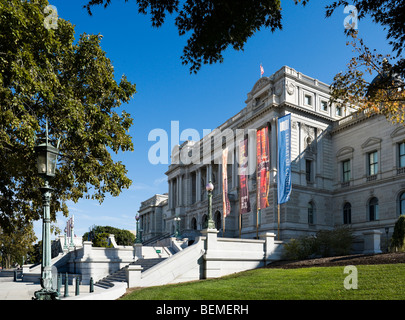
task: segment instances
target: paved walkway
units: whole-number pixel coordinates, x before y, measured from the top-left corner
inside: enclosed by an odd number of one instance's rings
[[[34,292],[40,290],[41,288],[40,284],[29,282],[24,282],[20,281],[14,282],[12,277],[0,277],[0,300],[31,300],[34,296]],[[89,285],[80,285],[80,297],[84,298],[84,296],[89,296]],[[69,295],[71,298],[75,297],[75,285],[69,285]],[[95,290],[93,294],[101,292],[106,289],[95,286],[94,288]],[[63,298],[64,292],[64,286],[62,286],[61,291],[61,298]],[[96,298],[96,296],[93,297]]]

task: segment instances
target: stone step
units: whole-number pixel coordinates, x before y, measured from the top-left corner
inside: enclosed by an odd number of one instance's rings
[[[98,281],[95,285],[107,289],[112,287],[113,286],[112,282],[126,282],[126,274],[125,267],[109,275]],[[134,262],[129,265],[141,265],[143,268],[142,272],[146,271],[147,270],[157,264],[165,260],[167,258],[153,258],[151,259],[139,259],[135,262]]]

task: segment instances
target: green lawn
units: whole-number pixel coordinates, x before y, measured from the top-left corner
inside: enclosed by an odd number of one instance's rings
[[[179,284],[145,288],[137,290],[121,298],[125,300],[246,300],[264,300],[305,299],[318,300],[359,299],[363,300],[374,299],[405,299],[405,264],[388,264],[384,265],[357,265],[358,275],[358,289],[348,290],[344,288],[344,279],[349,275],[344,273],[344,267],[320,267],[293,269],[256,269],[220,278]]]

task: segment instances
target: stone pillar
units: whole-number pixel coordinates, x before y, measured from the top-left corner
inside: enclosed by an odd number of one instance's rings
[[[140,265],[127,265],[125,269],[126,273],[126,277],[128,286],[128,288],[135,287],[140,287],[141,285],[141,273],[143,269]]]
[[[83,241],[83,255],[84,257],[89,256],[91,255],[92,247],[92,242],[90,241]]]
[[[380,240],[382,232],[378,230],[368,230],[370,231],[363,232],[364,238],[364,249],[363,254],[373,254],[382,253],[381,249],[380,248]]]
[[[204,275],[204,279],[215,278],[221,276],[220,271],[221,273],[220,262],[215,252],[217,249],[217,239],[218,229],[204,229],[201,233],[206,236],[206,251],[204,257],[205,262]]]
[[[139,259],[142,259],[143,258],[142,253],[142,243],[136,243],[134,246],[135,253],[134,255],[135,261]]]
[[[201,169],[200,167],[197,171],[196,178],[196,202],[201,201]]]
[[[172,209],[173,207],[173,181],[171,180],[169,180],[169,194],[168,201],[169,209]]]
[[[274,242],[276,235],[277,234],[267,232],[262,234],[259,237],[265,240],[264,247],[264,255],[265,265],[267,262],[267,260],[271,259],[271,255],[273,254],[274,250]]]

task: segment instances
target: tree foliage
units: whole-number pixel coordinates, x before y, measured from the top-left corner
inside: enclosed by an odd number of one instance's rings
[[[22,265],[23,257],[25,257],[25,261],[27,261],[27,255],[33,251],[33,243],[37,240],[34,232],[32,222],[24,226],[19,225],[14,228],[14,231],[9,233],[4,230],[0,227],[0,249],[1,263],[5,268],[9,268],[16,263]]]
[[[68,213],[66,201],[71,200],[76,202],[83,197],[91,198],[102,202],[106,192],[116,196],[122,189],[130,186],[131,180],[127,178],[125,166],[121,162],[112,160],[110,152],[134,150],[128,131],[133,121],[128,113],[123,110],[120,115],[114,110],[123,103],[127,103],[135,92],[135,85],[130,83],[124,75],[118,83],[114,77],[114,68],[101,47],[101,35],[82,34],[76,41],[73,24],[59,17],[56,29],[45,28],[44,23],[46,16],[43,11],[48,5],[47,0],[0,0],[0,226],[6,229],[12,226],[17,214],[22,224],[28,221],[37,220],[41,217],[42,200],[39,188],[43,183],[36,173],[36,157],[34,153],[34,146],[39,136],[44,134],[46,117],[48,119],[51,139],[61,139],[59,160],[55,178],[50,183],[54,189],[51,204],[51,217],[55,220],[55,212],[62,211],[67,217]]]
[[[405,60],[401,55],[405,45],[405,2],[394,0],[354,0],[349,3],[356,6],[358,21],[369,15],[374,22],[383,26],[387,33],[387,38],[393,50],[393,55],[389,54],[384,55],[368,48],[355,29],[345,29],[345,33],[354,39],[348,43],[356,54],[349,62],[347,70],[336,75],[332,84],[332,101],[345,106],[357,106],[359,110],[370,115],[377,114],[383,114],[393,122],[403,123],[405,118],[405,89],[404,85],[405,73]],[[339,0],[326,7],[326,15],[330,17],[337,8],[349,5],[347,1]],[[373,75],[372,81],[366,80],[368,75]]]
[[[349,61],[347,70],[336,75],[331,86],[331,100],[337,104],[344,107],[350,106],[358,109],[359,112],[363,112],[368,115],[383,114],[390,120],[395,123],[403,123],[405,119],[405,83],[401,74],[396,71],[400,65],[399,63],[394,66],[389,62],[394,59],[389,55],[383,55],[370,50],[364,43],[362,39],[357,37],[357,33],[351,34],[353,41],[347,43],[353,47],[353,51],[357,54]],[[370,80],[365,76],[372,76]]]
[[[87,241],[90,238],[91,241],[93,241],[93,246],[98,247],[108,247],[108,243],[107,239],[110,234],[114,234],[117,245],[132,245],[135,240],[135,235],[127,230],[117,228],[109,226],[95,226],[90,232],[86,232],[83,236],[83,241]]]
[[[245,42],[256,32],[264,28],[269,28],[272,32],[282,28],[281,21],[281,0],[188,0],[181,3],[177,0],[166,0],[162,1],[148,0],[136,0],[139,14],[151,14],[152,27],[160,27],[164,22],[167,14],[176,14],[175,23],[180,36],[190,35],[183,50],[182,63],[190,66],[190,71],[195,73],[200,69],[202,64],[210,64],[223,61],[223,52],[229,46],[236,50],[243,50]],[[90,0],[85,6],[90,14],[92,14],[91,8],[96,5],[103,5],[107,8],[112,0]]]
[[[336,9],[344,7],[350,4],[355,6],[358,14],[357,17],[360,20],[370,15],[373,21],[387,29],[387,38],[394,51],[400,55],[405,45],[405,2],[396,0],[351,0],[350,2],[345,0],[338,0],[327,6],[326,7],[326,16],[329,17],[333,14]],[[344,29],[347,34],[353,33],[355,29]]]

